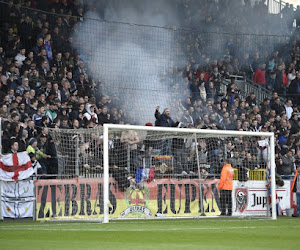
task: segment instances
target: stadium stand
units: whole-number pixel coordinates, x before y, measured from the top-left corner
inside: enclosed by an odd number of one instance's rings
[[[283,16],[268,14],[268,9],[264,2],[257,2],[252,7],[249,0],[242,4],[238,1],[218,1],[183,1],[176,1],[176,9],[180,16],[184,17],[184,28],[175,39],[181,50],[177,55],[185,59],[186,64],[184,68],[173,68],[169,77],[174,80],[171,87],[174,102],[170,106],[171,114],[181,118],[183,126],[191,128],[251,131],[270,131],[276,134],[276,162],[278,174],[289,176],[293,174],[292,168],[300,165],[300,8],[294,11],[292,6],[287,5],[282,11]],[[109,83],[93,78],[89,71],[89,58],[81,53],[74,41],[73,34],[85,21],[85,14],[98,6],[103,13],[105,7],[118,7],[119,1],[110,1],[112,6],[106,6],[104,1],[98,1],[96,7],[92,4],[82,5],[81,1],[53,1],[48,7],[48,12],[39,10],[39,1],[10,1],[0,1],[0,117],[2,117],[2,153],[10,153],[10,140],[18,140],[20,152],[32,145],[33,140],[37,140],[37,147],[46,157],[40,158],[44,169],[40,174],[57,175],[59,161],[53,140],[48,132],[48,128],[78,129],[100,127],[105,123],[124,124],[137,124],[133,118],[135,112],[130,105],[124,105],[120,101],[122,93],[110,91]],[[240,147],[239,163],[252,170],[260,168],[244,141]],[[233,158],[237,147],[226,154]]]

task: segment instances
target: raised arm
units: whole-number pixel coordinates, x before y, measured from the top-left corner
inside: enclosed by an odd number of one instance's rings
[[[160,111],[159,113],[160,106],[157,106],[155,112],[155,118],[158,120],[160,120],[161,116]]]

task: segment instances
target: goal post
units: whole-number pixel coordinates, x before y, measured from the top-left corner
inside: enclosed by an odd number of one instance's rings
[[[49,133],[55,144],[56,148],[59,174],[57,179],[47,180],[37,180],[36,185],[36,220],[67,219],[99,220],[107,224],[110,220],[125,219],[183,218],[214,217],[220,216],[276,218],[278,203],[283,211],[290,206],[290,182],[286,181],[277,182],[284,186],[275,185],[275,167],[274,134],[267,132],[259,132],[231,131],[204,129],[171,128],[161,127],[104,124],[104,126],[90,129],[49,129]],[[226,190],[221,184],[222,180],[222,172],[228,162],[232,165],[230,169],[231,191]]]
[[[109,208],[110,204],[109,193],[110,188],[109,184],[109,180],[111,173],[112,165],[110,161],[112,157],[109,152],[109,137],[114,137],[109,134],[114,134],[118,137],[133,137],[128,140],[135,140],[134,136],[142,134],[143,140],[158,141],[160,145],[168,148],[172,142],[172,147],[174,147],[174,139],[183,139],[186,144],[190,139],[192,144],[185,153],[190,154],[188,151],[195,147],[196,161],[197,168],[192,169],[196,171],[178,173],[173,169],[168,172],[168,166],[161,164],[166,168],[163,172],[163,175],[158,174],[155,178],[157,183],[162,179],[167,180],[180,180],[187,179],[199,182],[199,203],[198,216],[204,215],[203,206],[204,201],[201,192],[205,192],[202,186],[207,186],[207,182],[212,180],[213,177],[218,178],[218,173],[214,172],[216,170],[210,172],[204,171],[205,165],[201,165],[199,161],[201,157],[199,154],[199,144],[204,143],[203,140],[211,140],[216,143],[220,142],[212,140],[217,137],[222,141],[222,145],[213,145],[214,149],[209,151],[208,154],[215,150],[213,157],[216,157],[216,160],[209,160],[209,164],[214,164],[222,165],[221,153],[224,158],[230,158],[233,154],[230,150],[230,141],[239,138],[248,146],[248,150],[252,150],[255,160],[254,165],[260,161],[260,166],[254,166],[252,172],[261,173],[263,177],[257,181],[253,181],[254,185],[259,184],[259,190],[265,190],[267,185],[270,189],[265,192],[263,200],[271,200],[271,204],[267,202],[264,216],[274,219],[276,219],[276,195],[275,170],[275,151],[274,134],[270,132],[231,131],[199,129],[175,128],[155,127],[124,125],[104,124],[103,133],[103,141],[104,145],[103,150],[104,174],[104,223],[108,223],[110,219]],[[190,186],[185,182],[178,184],[185,187],[184,195],[190,197],[185,199],[186,210],[188,204],[196,198],[195,194],[196,190],[192,190]],[[135,210],[141,209],[144,214],[144,218],[151,218],[155,215],[150,216],[146,206],[138,206],[138,201],[136,206],[128,206],[124,211],[120,218]],[[143,169],[148,168],[153,168],[156,172],[156,168],[154,163],[155,157],[159,158],[159,156],[152,156],[150,165],[145,164],[145,160],[138,165]],[[268,143],[266,147],[265,155],[260,150],[260,139],[267,138]],[[162,210],[159,203],[155,216],[158,217],[169,218],[167,215],[161,214]],[[157,193],[161,195],[162,190],[169,185],[161,183],[156,191]],[[162,199],[166,199],[166,194],[174,197],[174,189],[167,191],[162,195]],[[139,178],[136,176],[134,181],[130,183],[130,188],[135,189],[138,185],[136,181]],[[182,205],[175,201],[175,205],[170,202],[168,207],[176,206],[180,209]],[[130,173],[133,177],[127,177],[132,178],[139,173],[135,170]],[[139,144],[145,146],[138,138],[133,144]],[[165,149],[160,148],[160,155],[167,155],[161,152]],[[242,187],[247,186],[247,182],[242,183]],[[178,218],[175,210],[175,216],[170,216],[173,218]],[[239,210],[243,212],[245,208],[245,203],[244,207]],[[169,187],[174,188],[174,184],[170,184]],[[176,161],[171,164],[176,167]],[[155,194],[145,194],[150,197]],[[124,154],[123,158],[129,159]],[[219,215],[213,212],[212,215]],[[224,139],[229,137],[229,141]],[[256,150],[259,155],[255,155]],[[236,195],[232,191],[232,196]],[[234,205],[237,207],[236,200]],[[136,200],[141,197],[135,197]],[[131,216],[130,218],[135,218],[135,216]],[[213,207],[213,204],[208,205]],[[223,155],[228,154],[227,157]],[[255,186],[251,189],[254,190]],[[215,148],[219,146],[221,148]],[[196,217],[194,215],[190,217]],[[207,146],[209,142],[207,141]],[[174,148],[172,154],[174,153]]]

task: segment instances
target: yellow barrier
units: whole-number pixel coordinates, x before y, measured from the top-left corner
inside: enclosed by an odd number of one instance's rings
[[[250,170],[248,168],[249,172],[249,179],[247,180],[266,180],[266,173],[264,169],[260,169]],[[238,169],[234,169],[234,180],[238,180]]]

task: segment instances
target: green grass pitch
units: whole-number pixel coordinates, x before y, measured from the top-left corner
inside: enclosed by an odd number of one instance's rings
[[[0,222],[0,250],[14,249],[118,249],[205,249],[299,249],[300,245],[300,218],[281,217],[276,220],[250,219],[224,218],[203,219],[153,220],[125,221],[112,221],[108,224],[104,224],[92,222],[22,222],[8,221]]]

